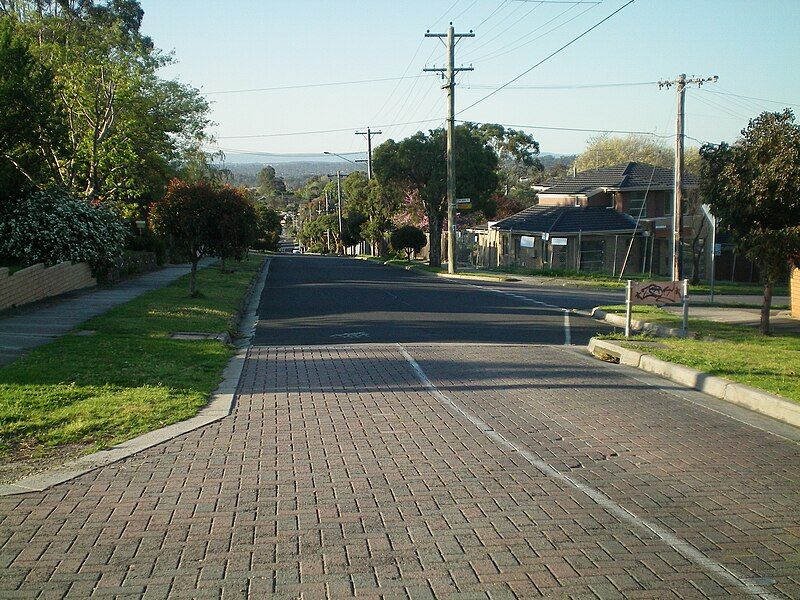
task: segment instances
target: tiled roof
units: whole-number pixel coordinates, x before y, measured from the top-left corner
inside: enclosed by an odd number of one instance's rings
[[[551,186],[539,194],[585,194],[600,188],[610,188],[623,191],[627,188],[644,188],[659,189],[670,188],[673,184],[674,170],[636,162],[630,162],[624,164],[581,172],[576,175],[547,181]],[[687,173],[684,178],[684,185],[689,188],[698,186],[698,180],[694,175]]]
[[[619,231],[632,231],[635,227],[635,221],[629,216],[611,208],[601,207],[587,207],[547,206],[535,205],[507,218],[497,222],[493,227],[505,231],[514,230],[518,231],[560,233]]]

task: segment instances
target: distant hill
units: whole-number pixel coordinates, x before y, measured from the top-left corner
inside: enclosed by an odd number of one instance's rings
[[[233,184],[251,187],[256,186],[256,175],[267,163],[274,167],[277,176],[281,177],[290,189],[300,187],[311,177],[330,174],[335,174],[338,169],[344,176],[355,170],[366,171],[366,166],[360,164],[356,165],[338,159],[329,161],[304,161],[265,163],[235,163],[226,161],[225,167],[233,173],[234,177]]]

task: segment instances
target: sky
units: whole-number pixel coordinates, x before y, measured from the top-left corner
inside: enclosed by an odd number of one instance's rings
[[[456,110],[458,119],[507,124],[532,134],[544,153],[579,153],[598,132],[549,129],[562,128],[647,132],[671,145],[675,143],[675,89],[659,88],[658,81],[675,79],[682,72],[691,77],[719,76],[719,82],[686,89],[686,145],[735,140],[750,118],[765,110],[800,109],[800,0],[637,0],[502,90],[485,97],[626,4],[627,0],[541,2],[526,0],[140,0],[145,13],[142,29],[161,49],[173,53],[175,63],[164,68],[161,76],[198,87],[212,104],[214,146],[230,155],[268,157],[272,154],[320,155],[326,151],[356,158],[367,149],[365,139],[354,132],[370,126],[384,133],[374,138],[374,145],[442,125],[446,116],[445,92],[437,75],[421,71],[426,66],[443,66],[446,50],[440,39],[423,37],[426,31],[444,32],[451,20],[457,32],[474,31],[475,38],[461,38],[456,47],[456,64],[475,68],[457,77]]]

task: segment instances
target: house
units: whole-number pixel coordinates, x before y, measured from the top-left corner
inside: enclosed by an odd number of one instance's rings
[[[673,170],[636,162],[629,163],[578,173],[572,176],[550,180],[536,187],[538,194],[538,204],[500,221],[490,223],[484,235],[479,234],[478,262],[484,266],[523,266],[536,269],[548,268],[559,269],[605,271],[618,274],[625,264],[625,273],[651,272],[667,276],[671,271],[672,238]],[[683,234],[686,272],[691,268],[688,253],[699,219],[685,211]],[[694,176],[687,174],[684,180],[686,197],[684,208],[697,205],[695,201],[698,182]]]

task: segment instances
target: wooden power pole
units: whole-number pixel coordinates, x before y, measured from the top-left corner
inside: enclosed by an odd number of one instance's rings
[[[476,35],[471,31],[467,33],[455,33],[454,28],[451,22],[447,33],[434,33],[426,32],[425,37],[446,38],[448,57],[447,67],[441,68],[434,67],[422,69],[426,72],[441,72],[446,81],[442,87],[448,91],[447,144],[447,194],[448,216],[448,273],[456,273],[456,197],[455,174],[454,138],[455,116],[455,73],[463,71],[472,71],[473,67],[455,67],[455,46],[458,39],[465,37],[472,37]],[[440,240],[430,239],[431,244],[440,243]]]
[[[366,137],[368,150],[366,159],[368,179],[372,180],[372,138],[373,136],[382,134],[382,130],[374,131],[369,128],[368,126],[366,131],[356,131],[355,134],[358,135],[363,135]],[[360,159],[355,162],[365,162]]]
[[[686,74],[680,74],[676,80],[658,82],[660,88],[675,86],[677,93],[676,132],[674,166],[674,195],[672,233],[672,268],[671,272],[673,281],[682,281],[682,262],[681,241],[683,222],[682,212],[683,198],[684,144],[685,129],[684,124],[685,98],[685,91],[687,84],[695,84],[699,86],[707,82],[716,82],[719,77],[695,78],[687,79]]]

